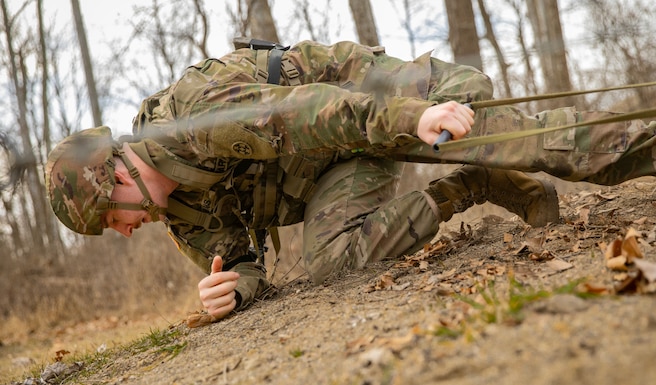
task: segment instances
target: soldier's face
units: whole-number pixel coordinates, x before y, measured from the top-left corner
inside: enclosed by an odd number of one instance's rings
[[[146,210],[136,210],[114,209],[103,213],[101,219],[104,227],[112,229],[127,237],[131,237],[133,231],[140,228],[142,224],[152,222],[152,219]],[[140,203],[143,199],[143,195],[134,183],[125,183],[118,177],[117,182],[111,196],[111,200],[126,203]]]
[[[151,222],[151,218],[145,210],[136,211],[130,210],[116,209],[118,210],[109,210],[103,214],[103,222],[106,228],[110,228],[120,233],[126,237],[131,237],[133,231],[140,228],[142,224]]]

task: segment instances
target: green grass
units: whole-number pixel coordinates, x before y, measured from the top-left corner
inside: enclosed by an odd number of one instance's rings
[[[572,294],[584,299],[597,296],[598,295],[579,291],[578,288],[583,279],[575,280],[552,290],[538,289],[528,286],[523,285],[512,277],[509,277],[509,288],[507,292],[507,296],[500,297],[496,289],[494,280],[488,281],[482,285],[478,285],[476,296],[480,295],[482,302],[476,300],[470,296],[461,295],[456,298],[466,303],[476,310],[474,317],[479,319],[486,323],[501,323],[515,325],[523,322],[525,315],[523,311],[528,304],[545,299],[558,294]]]
[[[178,355],[187,345],[187,341],[181,341],[182,333],[179,329],[168,329],[164,330],[154,329],[156,330],[151,329],[149,334],[138,340],[127,348],[139,352],[144,352],[153,349],[157,352],[170,354],[172,358]]]

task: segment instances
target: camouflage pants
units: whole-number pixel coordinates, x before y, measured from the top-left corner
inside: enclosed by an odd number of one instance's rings
[[[333,272],[346,268],[362,268],[367,262],[395,257],[411,251],[432,239],[437,232],[439,223],[422,192],[412,192],[400,197],[394,198],[398,185],[401,163],[378,158],[358,157],[335,165],[320,178],[316,192],[306,207],[303,240],[303,253],[306,269],[315,283],[321,283]]]
[[[331,273],[347,268],[362,268],[367,262],[397,257],[421,247],[435,236],[439,228],[439,222],[422,192],[412,192],[400,197],[395,197],[400,173],[404,164],[388,159],[365,157],[357,157],[337,164],[323,174],[317,183],[316,192],[306,207],[304,220],[303,255],[306,269],[315,283],[322,283]],[[487,99],[491,97],[492,87],[488,77],[472,68],[445,62],[431,57],[431,79],[428,85],[429,99],[442,102],[450,100],[466,101]],[[380,56],[378,66],[384,68],[386,58]]]
[[[542,171],[568,181],[582,181],[605,185],[613,185],[638,177],[656,175],[656,122],[647,124],[638,120],[599,125],[579,127],[505,142],[455,151],[436,153],[427,145],[420,144],[395,151],[397,158],[409,161],[459,163],[479,165],[484,167],[510,169],[528,172]],[[485,109],[477,112],[475,125],[470,136],[477,136],[514,131],[560,126],[576,122],[593,120],[614,115],[609,112],[578,112],[572,107],[544,111],[534,116],[529,116],[510,106]]]
[[[599,125],[585,126],[494,144],[455,151],[435,153],[430,146],[422,143],[404,148],[393,150],[396,159],[417,162],[471,164],[491,168],[509,169],[527,172],[542,171],[568,181],[583,181],[605,185],[613,185],[642,176],[656,175],[656,121],[648,124],[638,120]],[[501,106],[476,110],[475,124],[469,137],[477,137],[493,134],[559,126],[609,117],[616,114],[611,112],[593,111],[577,111],[573,106],[545,111],[532,116],[512,106]],[[431,62],[432,73],[428,99],[441,102],[451,100],[463,102],[467,100],[486,100],[492,97],[492,88],[488,78],[470,68],[443,62],[433,58]]]
[[[397,256],[414,251],[435,235],[439,224],[422,192],[414,192],[394,198],[401,165],[388,159],[362,157],[353,159],[336,165],[320,178],[316,194],[308,204],[305,217],[303,254],[307,270],[314,281],[319,284],[333,272],[349,267],[362,267],[368,262]],[[530,172],[543,171],[566,180],[611,185],[641,176],[656,175],[656,123],[646,125],[640,120],[587,127],[587,126],[452,152],[435,153],[430,146],[423,143],[389,151],[389,158],[414,162],[471,164],[485,167],[508,169]],[[513,107],[503,106],[476,111],[476,123],[470,136],[480,136],[504,132],[557,126],[609,116],[609,112],[578,112],[573,108],[554,109],[530,116]],[[470,68],[431,59],[432,74],[429,86],[428,100],[445,101],[485,100],[492,97],[491,83],[485,75]]]

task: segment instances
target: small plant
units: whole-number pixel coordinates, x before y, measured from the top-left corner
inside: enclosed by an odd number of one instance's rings
[[[179,338],[181,335],[180,329],[156,330],[151,329],[149,334],[148,334],[134,344],[133,347],[137,352],[143,352],[155,347],[157,352],[162,352],[170,354],[171,358],[177,356],[187,345],[187,341],[180,342]]]
[[[477,292],[482,300],[482,303],[466,296],[460,296],[459,299],[468,304],[477,311],[476,315],[486,323],[497,323],[520,324],[524,319],[524,315],[522,311],[527,304],[540,300],[548,298],[555,294],[570,294],[585,298],[595,295],[579,291],[578,288],[582,280],[577,280],[570,282],[551,291],[524,286],[510,275],[509,280],[509,287],[507,300],[499,298],[496,290],[494,281],[486,281],[486,285],[479,285]]]
[[[302,349],[298,348],[294,349],[289,352],[292,357],[297,358],[298,358],[304,355],[304,351]]]
[[[458,337],[462,335],[462,331],[461,331],[451,328],[445,326],[441,326],[431,332],[434,336],[447,338],[448,339],[453,339]]]

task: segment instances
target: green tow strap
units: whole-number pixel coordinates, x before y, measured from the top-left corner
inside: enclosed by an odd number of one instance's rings
[[[543,129],[536,129],[517,132],[494,134],[487,136],[468,138],[450,142],[451,136],[448,131],[443,131],[433,145],[434,152],[461,150],[467,148],[517,139],[535,135],[578,127],[599,124],[611,123],[630,120],[647,118],[656,116],[656,109],[647,109],[630,113],[615,115],[613,117],[561,126]],[[656,86],[656,82],[647,82],[618,86],[588,90],[559,92],[523,97],[467,102],[466,105],[474,110],[482,108],[509,105],[525,102],[550,99],[594,93],[654,86]]]
[[[656,86],[656,82],[652,82],[640,83],[618,86],[595,89],[590,90],[570,91],[561,92],[522,97],[499,99],[494,100],[476,101],[468,102],[473,109],[492,107],[515,104],[525,102],[535,101],[588,94],[619,90],[639,88],[652,86]]]
[[[652,108],[628,113],[620,114],[610,117],[547,128],[534,129],[514,132],[494,134],[451,141],[439,144],[439,151],[442,152],[459,150],[488,144],[492,144],[552,132],[578,127],[619,122],[637,119],[642,119],[652,117],[656,117],[656,108]]]

